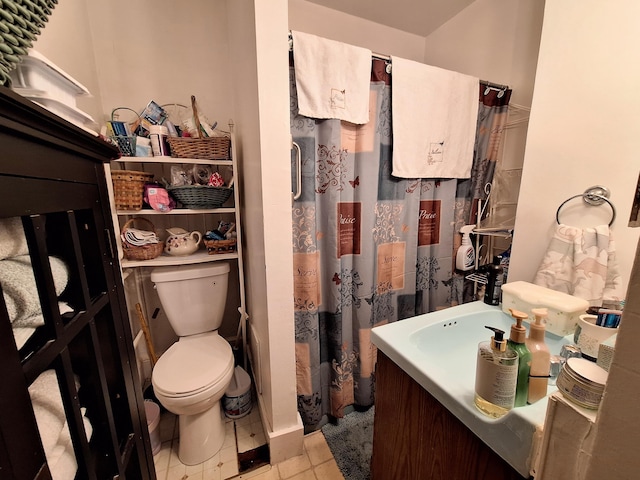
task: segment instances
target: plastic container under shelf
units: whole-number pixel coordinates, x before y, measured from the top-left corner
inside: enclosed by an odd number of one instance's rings
[[[240,418],[246,415],[250,412],[252,406],[251,395],[251,380],[247,372],[241,366],[236,366],[234,372],[231,382],[222,399],[225,414],[228,418],[235,419]]]
[[[145,407],[145,411],[153,455],[155,455],[161,450],[161,443],[159,427],[160,419],[160,407],[154,402],[150,400],[145,400],[144,403]]]
[[[502,285],[502,310],[509,315],[509,308],[515,309],[529,314],[532,320],[531,309],[543,307],[548,309],[548,316],[546,327],[547,331],[559,336],[566,336],[574,333],[580,315],[586,313],[590,303],[586,300],[530,283],[521,281],[507,283]]]

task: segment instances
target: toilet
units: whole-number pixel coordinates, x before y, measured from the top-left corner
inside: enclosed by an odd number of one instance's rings
[[[169,347],[153,367],[152,383],[157,400],[169,411],[178,415],[180,440],[178,455],[181,462],[186,465],[196,465],[210,458],[220,450],[225,438],[225,428],[220,401],[231,382],[234,370],[234,356],[230,345],[217,331],[221,324],[225,307],[230,266],[225,262],[214,262],[204,264],[161,267],[152,270],[151,277],[166,315],[179,340]]]

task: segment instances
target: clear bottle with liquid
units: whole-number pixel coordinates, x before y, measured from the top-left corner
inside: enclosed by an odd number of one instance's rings
[[[514,407],[518,369],[518,354],[508,347],[507,341],[504,337],[504,331],[493,327],[485,326],[495,333],[489,341],[479,342],[477,356],[474,403],[481,412],[493,418],[498,418],[504,415]]]

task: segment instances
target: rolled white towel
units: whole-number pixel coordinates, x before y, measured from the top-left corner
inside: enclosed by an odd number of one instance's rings
[[[159,240],[155,232],[151,232],[142,230],[134,229],[128,229],[121,234],[121,239],[125,242],[130,244],[134,246],[141,246],[151,244],[157,244]]]

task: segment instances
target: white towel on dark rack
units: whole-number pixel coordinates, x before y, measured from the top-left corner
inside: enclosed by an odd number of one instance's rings
[[[615,251],[615,245],[609,226],[605,224],[591,228],[582,229],[570,226],[558,224],[556,230],[534,279],[533,283],[587,300],[591,306],[601,306],[604,300],[624,300],[621,283],[621,278]]]
[[[392,94],[393,135],[393,175],[402,178],[469,178],[472,166],[479,102],[479,78],[392,56],[393,75]]]
[[[366,124],[369,120],[369,91],[371,74],[372,50],[354,46],[304,33],[292,31],[294,64],[299,114],[310,118],[327,119],[338,119],[356,124]]]

